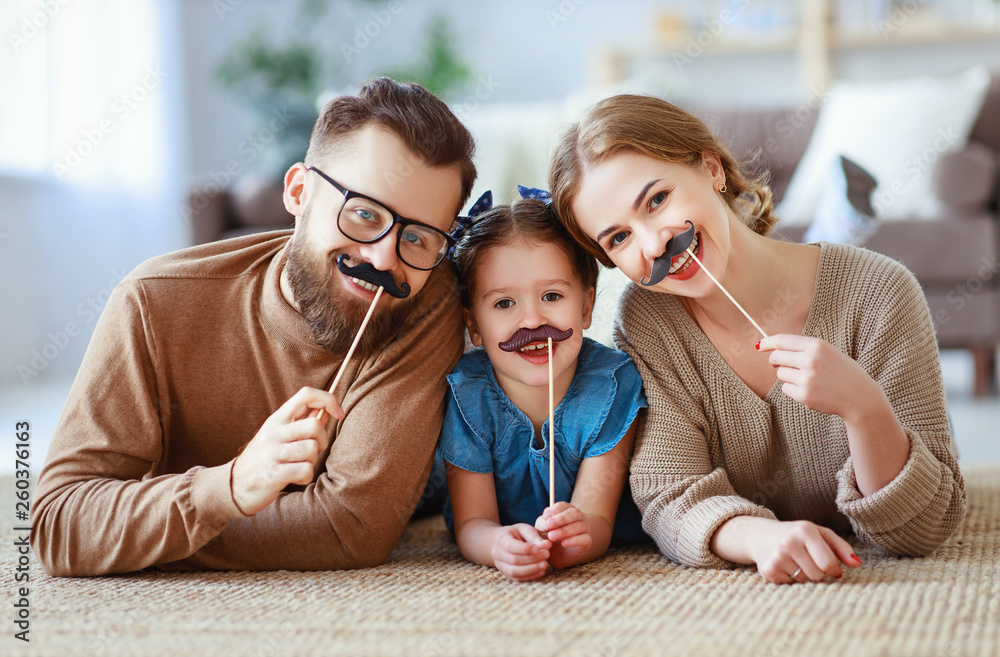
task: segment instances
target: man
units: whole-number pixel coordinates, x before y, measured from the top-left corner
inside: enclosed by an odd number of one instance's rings
[[[31,542],[45,569],[53,575],[91,575],[132,571],[155,565],[165,569],[334,569],[371,566],[385,561],[406,524],[427,479],[442,418],[445,377],[462,353],[463,337],[453,271],[441,263],[451,243],[445,235],[469,195],[475,176],[472,137],[444,104],[418,85],[401,85],[384,78],[368,84],[357,96],[330,101],[315,125],[306,158],[285,174],[284,204],[296,218],[294,231],[271,232],[187,249],[145,262],[118,285],[100,320],[58,426],[38,487]],[[371,279],[387,287],[334,395],[327,391],[377,290]]]

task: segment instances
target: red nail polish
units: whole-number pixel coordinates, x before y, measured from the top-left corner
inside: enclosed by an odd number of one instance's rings
[[[758,341],[755,346],[756,351],[757,350],[760,350],[760,341]]]
[[[854,561],[859,565],[862,565],[862,560],[856,554],[852,554],[851,556]]]

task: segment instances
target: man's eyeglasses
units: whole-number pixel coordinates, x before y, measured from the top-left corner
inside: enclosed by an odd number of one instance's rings
[[[399,258],[406,264],[418,270],[430,270],[441,262],[455,241],[450,235],[436,228],[420,222],[404,218],[373,199],[345,188],[316,167],[308,166],[308,170],[314,171],[344,195],[344,201],[337,217],[337,224],[340,231],[353,241],[367,244],[377,242],[392,230],[394,225],[399,224],[401,228],[396,238],[396,251]]]

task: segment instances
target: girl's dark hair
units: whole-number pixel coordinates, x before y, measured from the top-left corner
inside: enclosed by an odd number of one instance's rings
[[[573,239],[558,219],[552,205],[536,199],[521,199],[510,205],[501,205],[479,215],[454,247],[453,259],[459,278],[463,305],[467,308],[471,307],[471,295],[475,282],[475,263],[489,248],[509,244],[518,239],[524,239],[553,244],[562,249],[581,280],[585,289],[597,286],[598,269],[597,260]]]

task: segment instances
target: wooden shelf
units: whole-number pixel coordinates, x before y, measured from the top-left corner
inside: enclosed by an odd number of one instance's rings
[[[834,77],[834,55],[853,50],[873,49],[1000,40],[1000,16],[994,21],[983,25],[948,21],[935,14],[914,14],[884,25],[884,35],[876,26],[865,32],[844,33],[832,21],[834,0],[809,0],[799,5],[799,24],[794,35],[775,34],[773,38],[748,39],[717,37],[708,44],[702,43],[698,57],[781,54],[790,53],[797,58],[803,88],[824,90]],[[655,44],[608,48],[599,54],[598,69],[601,82],[621,82],[633,62],[676,57],[691,57],[688,51],[698,34],[678,32],[665,39],[661,37]],[[676,20],[670,27],[677,29]]]

